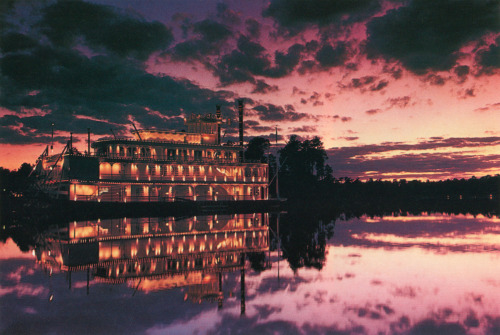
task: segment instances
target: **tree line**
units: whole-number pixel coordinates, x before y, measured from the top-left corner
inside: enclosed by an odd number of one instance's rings
[[[363,181],[346,177],[335,177],[333,168],[326,163],[328,158],[322,142],[318,137],[301,141],[296,135],[292,135],[284,147],[278,150],[279,162],[279,196],[291,199],[318,199],[331,198],[356,201],[375,201],[379,199],[386,199],[408,200],[417,198],[422,199],[439,199],[446,200],[497,199],[500,191],[500,175],[466,179],[457,179],[438,181],[425,181],[400,179],[391,181],[383,180],[373,180]],[[249,141],[246,152],[246,158],[269,163],[270,178],[271,182],[270,190],[272,195],[276,197],[276,156],[267,153],[270,147],[269,140],[261,137],[255,137]]]

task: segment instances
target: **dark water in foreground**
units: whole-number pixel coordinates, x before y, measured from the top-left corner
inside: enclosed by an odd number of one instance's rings
[[[22,252],[11,238],[0,246],[0,332],[7,334],[255,334],[500,334],[500,219],[496,217],[424,213],[420,215],[326,219],[308,222],[301,217],[281,214],[279,218],[280,258],[277,249],[277,214],[224,215],[190,218],[166,218],[122,219],[70,223],[39,234],[28,252]]]

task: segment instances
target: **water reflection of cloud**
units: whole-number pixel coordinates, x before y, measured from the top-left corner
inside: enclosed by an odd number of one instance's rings
[[[156,324],[170,324],[176,321],[183,320],[187,322],[201,314],[205,310],[213,310],[213,305],[204,305],[190,304],[189,308],[179,307],[183,300],[181,290],[173,290],[149,295],[139,292],[133,297],[133,291],[125,285],[110,285],[90,282],[90,294],[86,295],[86,272],[76,272],[72,274],[73,281],[72,290],[69,289],[66,274],[54,272],[50,277],[38,268],[33,275],[23,276],[20,283],[8,282],[3,270],[14,272],[22,267],[27,268],[34,265],[34,261],[16,259],[7,261],[1,261],[0,288],[0,311],[2,319],[0,323],[0,334],[59,334],[71,332],[73,334],[144,333],[146,329]],[[48,296],[54,294],[54,301],[48,302]],[[236,305],[228,300],[224,306]]]
[[[394,309],[385,304],[378,304],[374,306],[368,303],[361,307],[357,306],[348,306],[345,311],[348,313],[350,312],[355,314],[358,318],[368,318],[374,320],[378,320],[383,319],[387,316],[395,313]]]
[[[6,279],[15,282],[20,282],[22,277],[28,276],[34,274],[34,269],[30,267],[24,266],[20,266],[19,268],[12,272],[6,273]]]
[[[282,310],[282,308],[278,306],[273,306],[269,304],[261,305],[257,305],[257,304],[252,306],[257,310],[257,314],[260,319],[265,319],[270,315],[276,313],[280,313]]]
[[[500,230],[498,218],[490,218],[480,215],[476,217],[469,215],[448,216],[444,215],[426,215],[422,216],[407,216],[372,218],[364,216],[358,219],[352,219],[348,221],[336,221],[335,236],[331,241],[336,245],[356,245],[377,248],[406,248],[416,246],[427,249],[431,249],[438,253],[455,252],[488,252],[500,250]],[[356,253],[348,256],[353,257]]]
[[[489,234],[485,232],[479,236],[476,234],[464,234],[458,235],[452,234],[447,234],[437,237],[430,237],[424,236],[407,238],[409,237],[386,234],[353,234],[352,238],[369,242],[373,242],[373,244],[382,244],[389,245],[394,247],[401,246],[407,247],[412,246],[419,246],[427,248],[434,248],[438,252],[446,252],[446,250],[450,249],[454,251],[458,251],[466,249],[466,251],[491,251],[500,250],[498,243],[499,238],[498,234]]]
[[[28,307],[24,309],[24,313],[31,314],[37,314],[37,312],[34,308],[30,307]]]
[[[27,252],[22,252],[16,244],[11,238],[8,238],[5,242],[1,243],[0,244],[0,260],[19,258],[26,258],[33,259],[34,257],[31,253]]]
[[[399,297],[415,298],[417,295],[417,293],[418,289],[410,286],[406,286],[402,287],[395,287],[392,293],[394,296]]]
[[[0,297],[10,294],[15,294],[17,298],[28,296],[36,296],[40,297],[46,295],[49,291],[44,287],[40,285],[23,284],[21,283],[11,287],[6,287],[0,286]]]
[[[280,276],[279,281],[276,276],[262,278],[255,292],[258,294],[262,294],[268,292],[274,291],[279,287],[286,287],[288,291],[292,292],[296,291],[298,287],[305,283],[310,283],[312,279],[304,278],[297,276],[292,276],[285,272],[284,275]]]
[[[421,321],[416,324],[410,329],[409,334],[429,334],[452,335],[456,335],[467,334],[467,330],[460,324],[456,322],[445,322],[441,323],[433,319],[427,319],[422,321]]]

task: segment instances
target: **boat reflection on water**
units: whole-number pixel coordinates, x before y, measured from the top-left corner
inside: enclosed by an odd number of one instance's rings
[[[286,213],[197,216],[189,218],[155,218],[102,220],[69,223],[49,231],[39,225],[35,233],[28,236],[22,229],[16,229],[5,243],[0,243],[0,334],[66,334],[70,328],[72,334],[264,334],[500,334],[500,225],[499,216],[489,214],[458,214],[423,212],[415,214],[400,212],[389,215],[358,215],[343,213],[336,216],[313,211],[290,211]],[[29,251],[33,251],[40,265],[34,266],[33,255]]]
[[[223,302],[222,281],[224,272],[241,271],[241,313],[245,312],[244,293],[245,259],[252,254],[261,253],[269,250],[269,217],[267,213],[255,213],[251,214],[209,215],[182,218],[167,217],[157,218],[126,218],[86,221],[74,221],[64,227],[52,230],[43,236],[35,249],[37,260],[48,272],[59,271],[67,272],[68,284],[71,290],[71,276],[73,272],[87,271],[87,295],[91,279],[100,282],[115,284],[125,283],[136,291],[141,290],[146,292],[169,289],[177,287],[188,287],[184,299],[195,302],[208,301],[217,301],[220,308]]]

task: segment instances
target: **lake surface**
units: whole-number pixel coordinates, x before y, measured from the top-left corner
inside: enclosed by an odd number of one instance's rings
[[[303,214],[260,214],[250,214],[201,216],[190,218],[125,218],[66,223],[30,236],[16,235],[0,244],[0,332],[7,334],[353,334],[500,334],[500,219],[495,216],[434,214],[349,217],[343,214],[332,217]]]

